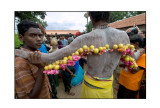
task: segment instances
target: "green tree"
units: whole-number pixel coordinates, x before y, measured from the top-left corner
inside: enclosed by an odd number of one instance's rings
[[[23,45],[23,42],[19,40],[19,38],[17,34],[15,34],[15,48],[19,48],[22,43]]]
[[[16,19],[15,20],[17,23],[25,19],[31,20],[35,22],[39,22],[40,23],[45,27],[47,26],[47,22],[45,21],[44,21],[46,14],[46,12],[44,11],[15,11],[15,17]]]
[[[88,26],[88,31],[86,32],[91,32],[93,27],[92,22],[90,20]]]
[[[87,20],[86,31],[89,32],[89,28],[88,19],[89,16],[88,13],[85,13],[84,16]]]

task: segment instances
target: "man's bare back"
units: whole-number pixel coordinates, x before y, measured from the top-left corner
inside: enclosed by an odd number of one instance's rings
[[[107,52],[101,55],[92,55],[87,57],[88,68],[87,72],[91,75],[95,77],[105,78],[108,77],[112,76],[113,72],[118,64],[121,56],[119,52],[115,51],[113,52]],[[100,37],[94,41],[96,42],[94,43],[98,43],[94,46],[97,47],[104,46],[105,44],[109,44],[111,49],[114,44],[121,44],[119,43],[125,44],[129,43],[129,39],[126,33],[122,31],[108,27],[110,28],[103,29],[99,29],[92,31],[94,32],[96,37]]]

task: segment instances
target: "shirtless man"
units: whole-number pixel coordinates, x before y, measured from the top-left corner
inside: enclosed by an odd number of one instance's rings
[[[82,35],[73,40],[73,42],[69,45],[65,47],[50,54],[41,54],[41,58],[42,62],[47,63],[51,63],[55,62],[55,61],[63,58],[63,57],[71,55],[73,53],[84,45],[91,46],[89,45],[94,45],[96,48],[101,47],[108,43],[111,49],[114,44],[125,44],[123,45],[130,43],[129,39],[126,33],[127,32],[122,31],[109,27],[106,21],[108,21],[109,17],[109,12],[105,11],[103,12],[99,12],[95,11],[97,12],[89,12],[89,15],[93,25],[93,31],[89,33],[85,34]],[[121,55],[118,51],[113,51],[115,52],[107,52],[101,55],[91,55],[87,56],[87,65],[88,69],[84,76],[84,81],[83,81],[81,98],[113,98],[113,90],[112,85],[113,73],[115,69],[119,62]],[[22,57],[27,58],[28,54],[27,52],[22,52],[18,50],[15,50],[15,54]]]

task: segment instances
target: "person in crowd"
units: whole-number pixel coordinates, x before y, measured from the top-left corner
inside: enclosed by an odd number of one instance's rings
[[[142,99],[146,99],[146,70],[144,70],[143,74],[140,85],[139,94],[139,98]],[[146,38],[143,38],[143,47],[145,50],[146,52]],[[144,51],[144,53],[145,53],[145,52]]]
[[[79,63],[83,70],[84,66],[84,63],[87,64],[87,60],[85,58],[81,57],[79,61]],[[76,34],[76,38],[77,37],[81,35],[83,33],[79,32],[76,32],[75,36]]]
[[[73,75],[75,72],[75,67],[73,66],[66,66],[65,71],[62,71],[62,75],[63,83],[65,88],[65,92],[69,95],[75,96],[74,95],[76,94],[70,91],[72,87],[71,83],[72,77],[73,79]],[[68,43],[69,45],[74,39],[70,37],[69,36]],[[60,40],[60,42],[61,42],[61,41]]]
[[[146,31],[144,30],[140,32],[139,35],[141,35],[144,39],[146,36]]]
[[[64,48],[63,47],[63,45],[61,41],[58,41],[58,49]]]
[[[65,71],[62,71],[62,75],[63,83],[65,88],[65,92],[69,95],[75,96],[74,95],[76,94],[70,91],[72,86],[71,83],[72,78],[74,73],[75,73],[75,67],[73,66],[66,66],[65,69]]]
[[[113,75],[113,98],[116,99],[117,99],[117,94],[119,86],[119,76],[122,69],[123,68],[118,65],[116,69],[114,70]],[[119,62],[119,64],[120,64],[120,63]]]
[[[47,98],[51,98],[52,91],[51,88],[48,78],[46,74],[43,74],[44,66],[44,64],[42,63],[37,63],[39,64],[34,63],[30,63],[28,60],[31,60],[34,58],[30,57],[29,55],[27,60],[21,57],[16,56],[15,59],[15,92],[17,96],[16,96],[17,98],[26,99],[38,98],[42,99]],[[34,22],[28,20],[24,20],[19,23],[17,27],[18,28],[19,38],[23,43],[23,47],[20,48],[20,50],[31,52],[35,52],[39,53],[38,48],[40,48],[42,44],[43,37],[44,37],[38,24]]]
[[[73,74],[74,78],[73,76],[71,82],[72,87],[78,86],[78,85],[82,83],[83,79],[84,71],[80,65],[79,61],[80,63],[80,59],[78,62],[77,60],[74,66],[75,68],[74,76]],[[68,40],[68,44],[69,44],[75,39],[73,37],[69,37]]]
[[[145,64],[145,57],[146,57],[144,53],[145,52],[141,52],[139,53],[140,57],[136,60],[137,66],[138,64],[138,69],[136,70],[130,70],[132,71],[123,69],[122,70],[120,73],[119,80],[119,87],[117,97],[119,99],[133,99],[137,98],[138,92],[140,87],[140,83],[142,78],[143,73],[146,67]],[[130,39],[131,44],[133,44],[134,45],[136,50],[135,49],[136,53],[138,51],[142,51],[139,49],[143,48],[143,38],[137,34],[138,35],[133,35]],[[121,66],[123,67],[123,63]]]
[[[87,64],[87,60],[85,58],[81,57],[79,61],[79,63],[82,68],[83,70],[84,68],[84,63]]]
[[[47,75],[51,86],[53,95],[52,96],[53,99],[57,98],[57,92],[55,82],[53,78],[53,75]],[[43,53],[48,53],[47,49],[43,43],[42,42],[41,48],[38,49]],[[38,24],[41,30],[43,36],[45,36],[45,30],[43,26],[39,23]],[[51,45],[53,43],[51,39]],[[53,49],[53,48],[52,47],[52,49]]]
[[[111,49],[114,44],[120,44],[120,43],[125,45],[129,43],[130,43],[129,38],[126,33],[126,32],[109,27],[107,21],[108,21],[110,12],[106,11],[101,12],[97,11],[92,11],[88,13],[90,14],[89,15],[93,25],[93,30],[90,32],[77,37],[77,38],[72,41],[69,45],[54,52],[49,54],[45,54],[41,53],[41,57],[38,57],[39,59],[38,60],[42,61],[44,63],[50,63],[60,59],[66,56],[72,55],[74,52],[83,47],[83,45],[88,45],[86,46],[94,45],[95,49],[103,46],[107,43]],[[121,55],[119,52],[113,51],[115,52],[109,53],[111,52],[107,52],[101,55],[96,54],[90,55],[87,56],[87,67],[88,67],[86,72],[84,75],[84,79],[82,85],[81,99],[82,98],[113,98],[113,89],[112,85],[113,79],[113,72],[117,66],[119,62]],[[37,58],[37,53],[29,53],[25,51],[21,51],[17,49],[15,49],[15,55],[20,56],[25,58],[29,55],[34,58]],[[33,61],[30,62],[34,62],[34,59]]]
[[[68,41],[66,40],[64,36],[61,36],[61,41],[63,45],[64,48],[66,45],[68,45]]]
[[[57,50],[58,49],[58,45],[57,40],[56,38],[52,38],[50,43],[51,47],[51,50],[50,48],[49,53],[51,53]]]

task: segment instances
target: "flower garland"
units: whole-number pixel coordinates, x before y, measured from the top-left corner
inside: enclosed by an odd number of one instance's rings
[[[123,62],[128,68],[130,70],[134,68],[137,68],[138,66],[135,61],[135,59],[130,56],[133,54],[133,53],[135,49],[133,45],[127,44],[126,45],[120,44],[118,45],[114,44],[112,48],[113,49],[110,49],[108,44],[107,44],[103,47],[96,48],[92,45],[89,47],[86,45],[83,46],[83,48],[79,48],[76,52],[71,55],[73,56],[64,57],[63,60],[58,60],[55,62],[44,67],[44,69],[43,73],[50,74],[57,74],[59,73],[59,69],[65,70],[65,67],[68,66],[74,66],[76,61],[77,61],[82,57],[86,57],[88,55],[98,54],[101,55],[106,52],[108,51],[111,52],[116,51],[116,50],[121,53],[121,59],[120,57],[121,62]]]

